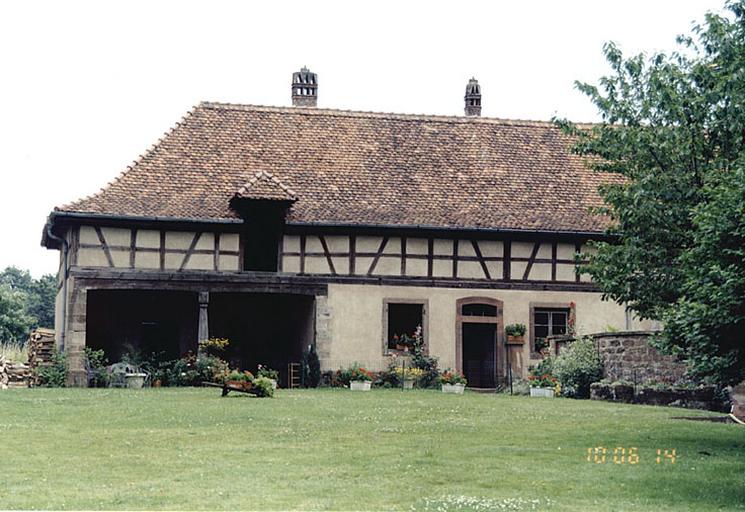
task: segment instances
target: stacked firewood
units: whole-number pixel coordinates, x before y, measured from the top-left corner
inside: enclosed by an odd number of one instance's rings
[[[0,355],[0,389],[16,388],[25,387],[29,387],[31,380],[31,371],[28,364],[8,362],[4,356]]]
[[[29,366],[34,370],[41,366],[47,366],[51,364],[55,345],[55,331],[50,329],[38,328],[30,333],[27,345]]]

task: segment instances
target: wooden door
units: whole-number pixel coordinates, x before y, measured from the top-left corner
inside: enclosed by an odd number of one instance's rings
[[[496,388],[496,377],[497,359],[496,355],[497,325],[493,323],[468,323],[464,322],[462,327],[463,359],[463,372],[468,382],[468,387],[483,388]]]

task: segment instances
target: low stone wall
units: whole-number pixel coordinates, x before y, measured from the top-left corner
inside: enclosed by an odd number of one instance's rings
[[[716,388],[712,386],[703,386],[691,389],[670,387],[660,389],[642,386],[636,387],[632,385],[620,383],[608,384],[599,382],[591,384],[591,400],[603,400],[651,405],[671,406],[727,412],[727,404],[723,403],[716,393]]]
[[[611,381],[625,380],[639,384],[651,381],[667,382],[671,383],[682,378],[686,370],[685,365],[679,362],[672,356],[661,353],[649,345],[649,338],[655,332],[643,331],[626,331],[628,332],[602,333],[591,335],[605,361],[605,378]]]

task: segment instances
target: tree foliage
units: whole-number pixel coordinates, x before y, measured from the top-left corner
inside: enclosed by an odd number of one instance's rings
[[[19,292],[14,290],[6,284],[0,283],[0,342],[5,341],[20,341],[25,335],[32,320],[25,314],[24,305],[24,296]]]
[[[707,14],[704,23],[694,26],[691,36],[679,36],[679,50],[673,53],[625,57],[617,46],[609,42],[603,49],[613,73],[600,79],[598,86],[579,82],[576,86],[593,101],[602,116],[602,123],[587,128],[560,122],[578,138],[576,152],[589,157],[595,169],[623,176],[600,189],[606,206],[598,210],[611,218],[610,241],[598,242],[586,269],[608,297],[629,307],[641,317],[664,321],[665,327],[658,344],[688,362],[692,375],[726,384],[745,378],[745,294],[744,213],[745,191],[743,176],[745,165],[745,0],[727,2],[727,15]]]
[[[0,302],[5,304],[0,306],[0,341],[7,340],[22,340],[31,329],[38,327],[54,328],[54,320],[55,298],[57,292],[56,279],[52,274],[45,275],[38,279],[34,279],[28,271],[13,267],[8,267],[0,273],[0,287],[5,287],[5,291],[0,293]]]

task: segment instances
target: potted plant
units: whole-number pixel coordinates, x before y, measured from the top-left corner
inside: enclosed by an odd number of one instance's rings
[[[510,324],[505,327],[505,331],[507,338],[507,344],[517,344],[521,345],[524,344],[524,337],[526,333],[526,326],[523,324]]]
[[[422,369],[414,367],[404,368],[398,366],[395,370],[397,376],[399,380],[403,382],[403,389],[413,389],[414,385],[422,376],[424,372]]]
[[[356,365],[348,370],[350,385],[350,389],[354,391],[370,391],[373,378],[373,373],[364,368]]]
[[[556,389],[558,386],[558,380],[550,374],[547,373],[539,375],[532,375],[529,377],[530,391],[530,397],[544,397],[551,398],[555,396]]]
[[[279,372],[276,370],[270,368],[263,365],[259,364],[257,368],[257,377],[263,377],[268,379],[271,381],[273,389],[276,390],[277,388],[277,384],[279,377]]]
[[[242,389],[247,390],[251,389],[254,379],[254,377],[252,373],[248,371],[241,372],[239,371],[231,371],[225,378],[224,384],[230,387]]]
[[[549,341],[545,338],[535,338],[535,351],[545,357],[549,354],[549,349],[550,345]]]
[[[113,387],[124,387],[132,389],[138,389],[143,388],[148,374],[142,371],[139,366],[126,362],[120,362],[112,365],[108,367],[109,378],[110,382]]]
[[[400,335],[394,335],[392,341],[390,345],[394,346],[396,351],[405,352],[409,352],[413,347],[414,343],[414,339],[406,334]]]
[[[443,372],[440,377],[442,392],[444,393],[463,394],[467,381],[462,373],[448,369]]]

